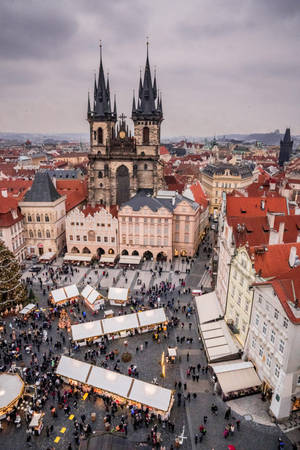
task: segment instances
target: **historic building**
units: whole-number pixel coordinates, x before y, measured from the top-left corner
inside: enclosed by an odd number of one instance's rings
[[[44,172],[37,172],[35,176],[34,181],[31,187],[26,193],[23,199],[19,204],[24,217],[26,246],[29,254],[35,254],[39,256],[50,252],[54,252],[58,255],[65,247],[65,228],[66,206],[66,196],[61,196],[57,191],[48,173]]]
[[[114,205],[120,205],[127,201],[139,191],[144,190],[155,194],[163,183],[162,166],[159,160],[160,129],[163,116],[161,98],[158,93],[156,77],[152,80],[148,54],[148,49],[143,83],[140,77],[137,103],[133,96],[132,117],[134,125],[134,138],[130,133],[126,124],[124,113],[120,117],[120,121],[116,126],[117,118],[116,98],[113,107],[111,103],[109,80],[105,80],[102,59],[102,52],[100,47],[100,63],[98,83],[95,79],[94,89],[93,108],[89,99],[88,104],[87,118],[90,125],[89,179],[88,189],[89,193],[89,203],[93,206],[100,204],[107,206]]]
[[[285,164],[284,163],[289,161],[290,159],[293,148],[293,142],[291,139],[290,130],[288,127],[285,132],[284,138],[280,142],[279,162],[279,164],[281,167]]]
[[[2,195],[0,203],[0,240],[4,242],[5,246],[12,252],[13,252],[17,260],[20,262],[25,259],[26,254],[25,241],[25,236],[23,220],[23,216],[20,209],[18,205],[18,200],[7,196],[7,190],[5,195],[2,190]]]

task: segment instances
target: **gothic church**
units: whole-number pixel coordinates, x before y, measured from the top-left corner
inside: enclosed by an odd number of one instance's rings
[[[102,58],[102,49],[100,45],[100,62],[98,83],[95,78],[93,108],[89,96],[87,118],[90,125],[89,177],[88,186],[89,203],[93,206],[101,204],[108,207],[112,205],[120,205],[139,192],[149,193],[155,195],[163,185],[162,165],[159,161],[160,129],[163,118],[162,101],[158,93],[156,78],[152,82],[147,43],[147,55],[143,83],[140,75],[137,103],[133,95],[132,118],[134,125],[134,138],[130,133],[126,124],[124,113],[120,117],[118,123],[116,101],[115,97],[113,108],[111,103],[109,79],[105,80]]]

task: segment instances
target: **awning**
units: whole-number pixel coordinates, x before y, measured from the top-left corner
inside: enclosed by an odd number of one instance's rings
[[[25,315],[33,311],[36,307],[36,305],[34,304],[29,304],[23,308],[20,312],[20,314]]]
[[[176,347],[174,348],[168,348],[168,355],[171,357],[176,357],[177,355],[177,349]]]
[[[117,256],[118,255],[113,254],[110,254],[106,255],[101,255],[100,262],[101,263],[114,263]]]
[[[51,261],[54,257],[55,259],[56,253],[57,252],[49,252],[47,253],[46,253],[40,256],[39,261]]]
[[[102,322],[104,334],[109,334],[131,329],[138,328],[139,325],[137,317],[137,313],[132,313],[134,314],[129,314],[103,319]]]
[[[90,364],[71,358],[64,356],[62,356],[57,367],[56,372],[57,374],[70,379],[80,382],[85,383],[88,377],[90,369]]]
[[[222,359],[227,359],[232,356],[233,358],[238,356],[239,348],[236,342],[229,331],[226,323],[224,319],[213,322],[205,323],[200,325],[200,333],[203,340],[204,345],[207,357],[209,362],[213,362],[222,361]]]
[[[66,301],[75,297],[79,297],[79,292],[76,285],[69,285],[71,286],[66,286],[62,288],[59,288],[55,290],[51,291],[51,295],[54,302],[54,303],[58,303],[62,301]]]
[[[199,296],[196,296],[194,299],[196,306],[200,324],[219,319],[224,317],[223,316],[220,305],[216,295],[215,291]]]
[[[141,260],[141,256],[123,255],[121,255],[120,258],[119,263],[122,264],[131,264],[135,265],[139,264]]]
[[[130,393],[130,399],[141,403],[150,407],[154,408],[158,410],[167,411],[169,407],[171,400],[171,390],[163,388],[159,386],[153,384],[147,383],[137,379],[135,379]]]
[[[13,402],[18,399],[18,397],[22,394],[24,387],[24,383],[20,376],[17,374],[1,373],[0,376],[0,410],[7,407]]]
[[[103,333],[100,320],[96,321],[86,322],[74,325],[71,326],[72,337],[74,341],[78,341],[82,340],[96,337],[104,335],[103,334]]]
[[[90,262],[92,258],[92,255],[83,255],[77,254],[73,253],[75,254],[65,254],[64,258],[64,261],[71,261],[86,262]]]
[[[143,327],[151,325],[159,324],[163,323],[167,321],[167,318],[165,313],[164,308],[156,308],[158,309],[153,309],[139,312],[138,315],[140,326]]]
[[[95,289],[91,286],[90,285],[86,285],[84,289],[82,290],[81,295],[83,298],[91,304],[94,304],[97,299],[100,299],[104,297]]]
[[[113,288],[109,288],[108,296],[108,300],[112,300],[127,301],[129,292],[129,288],[121,288],[111,287]]]
[[[234,361],[230,361],[223,363],[210,364],[216,375],[221,388],[223,393],[226,395],[229,393],[244,390],[251,388],[257,387],[261,385],[261,381],[256,372],[252,363],[241,360],[236,360]]]

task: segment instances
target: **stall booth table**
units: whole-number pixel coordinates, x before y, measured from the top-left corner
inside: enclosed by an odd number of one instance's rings
[[[29,314],[33,312],[36,308],[36,305],[34,304],[30,304],[26,305],[20,312],[19,310],[19,313],[23,318],[27,318]]]
[[[168,347],[168,362],[174,363],[176,362],[177,352],[177,347],[172,348]]]
[[[56,256],[56,252],[48,252],[40,256],[39,261],[41,263],[49,263],[55,260]]]
[[[169,417],[174,400],[173,391],[153,384],[144,382],[120,373],[85,363],[63,355],[59,362],[56,370],[56,374],[62,377],[65,382],[82,388],[83,391],[87,391],[92,390],[100,395],[105,394],[118,404],[129,405],[133,405],[139,408],[148,407],[150,412],[160,416],[164,420]]]
[[[103,304],[105,303],[104,298],[98,291],[91,286],[90,285],[86,285],[84,289],[82,290],[81,295],[83,298],[86,305],[93,311],[98,311]]]
[[[1,373],[0,376],[0,419],[6,418],[7,413],[8,415],[17,404],[20,398],[23,396],[25,385],[22,379],[18,374],[6,373]]]
[[[36,435],[40,435],[43,428],[43,419],[44,413],[34,413],[29,424],[29,429]]]
[[[125,288],[111,287],[108,292],[108,299],[111,305],[119,306],[121,305],[125,305],[128,303],[129,293],[129,288]]]
[[[76,265],[80,265],[82,262],[85,266],[89,265],[92,259],[92,256],[90,255],[83,255],[75,253],[68,253],[64,256],[63,260],[67,262],[69,262]]]
[[[109,255],[102,254],[99,263],[101,267],[109,266],[110,267],[114,267],[116,262],[117,256],[118,255],[112,254],[107,254]]]
[[[80,295],[77,287],[74,283],[74,285],[67,286],[51,291],[49,295],[50,301],[55,305],[61,305],[67,302],[73,302],[78,300]]]
[[[112,310],[105,310],[104,313],[104,318],[109,318],[114,317],[114,311]]]

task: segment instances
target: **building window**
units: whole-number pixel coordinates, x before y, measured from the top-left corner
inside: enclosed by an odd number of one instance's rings
[[[49,238],[50,238],[50,232],[48,229],[46,232],[46,237]]]
[[[241,306],[241,293],[238,294],[237,304],[240,306]]]
[[[32,218],[31,215],[28,215],[28,222],[32,222]]]
[[[164,246],[168,246],[168,238],[164,238]]]
[[[87,236],[83,236],[83,241],[87,241]]]
[[[233,284],[231,292],[231,296],[234,297],[235,293],[235,287]]]
[[[271,333],[271,338],[270,336],[271,343],[275,344],[273,343],[275,343],[276,334],[274,330],[272,330]]]
[[[235,269],[233,273],[233,277],[236,281],[237,277],[237,272]]]
[[[114,243],[115,241],[115,237],[111,237],[111,242]]]
[[[32,238],[34,237],[33,231],[30,230],[29,233],[29,237]]]
[[[78,234],[76,237],[77,242],[78,241],[80,241],[80,236]]]
[[[265,322],[264,321],[262,331],[265,336],[267,332],[267,323]]]
[[[49,222],[49,217],[46,213],[45,218],[45,222]]]
[[[36,217],[37,222],[40,222],[40,216],[38,214]]]
[[[275,366],[275,370],[274,373],[277,378],[279,378],[280,372],[280,367],[277,363]]]
[[[251,344],[253,349],[255,349],[256,345],[256,339],[254,336],[252,339],[252,343]]]
[[[144,170],[147,170],[148,169],[148,165],[146,164],[144,164]]]
[[[259,347],[259,357],[261,357],[262,359],[263,353],[263,347],[261,344]]]
[[[73,236],[71,234],[69,237],[69,240],[73,241],[71,240],[73,240]]]
[[[150,131],[148,127],[144,127],[143,130],[143,143],[144,145],[148,145],[149,143]]]
[[[245,312],[248,312],[249,310],[250,302],[248,301],[250,300],[246,301],[245,306]]]
[[[101,237],[99,236],[97,236],[97,242],[101,242]]]
[[[126,244],[126,235],[122,235],[122,243],[125,244]]]
[[[282,354],[284,351],[285,344],[283,340],[280,340],[279,345],[279,350]]]
[[[243,333],[247,332],[246,331],[246,324],[247,326],[246,322],[243,321],[242,330]]]
[[[97,143],[99,144],[103,144],[103,131],[101,127],[99,127],[97,133]]]
[[[40,230],[39,229],[37,234],[39,239],[40,238],[42,237],[42,234]]]
[[[258,300],[259,304],[262,304],[262,297],[263,296],[259,295]]]
[[[258,313],[257,312],[255,322],[256,326],[259,326],[259,321],[260,317]]]
[[[288,319],[286,318],[284,318],[283,323],[283,327],[287,329],[288,327]]]
[[[274,314],[274,318],[277,319],[278,319],[279,315],[279,311],[276,309],[275,308]]]
[[[101,179],[103,178],[103,174],[102,171],[99,171],[98,174],[98,178]]]
[[[266,364],[270,369],[271,366],[272,358],[270,354],[267,354]]]
[[[76,224],[73,222],[71,222],[71,226],[74,226]]]
[[[108,237],[105,236],[104,238],[104,242],[107,243],[108,241]]]
[[[240,281],[240,286],[242,287],[244,283],[244,279],[242,275],[241,274]]]

